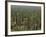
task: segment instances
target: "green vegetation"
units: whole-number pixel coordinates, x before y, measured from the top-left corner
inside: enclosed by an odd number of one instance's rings
[[[40,30],[41,28],[41,7],[36,6],[38,7],[32,6],[18,6],[12,5],[11,8],[11,31],[27,31],[36,30]]]

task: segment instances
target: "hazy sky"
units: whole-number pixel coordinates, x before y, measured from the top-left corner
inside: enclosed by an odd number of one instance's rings
[[[26,9],[31,9],[36,10],[34,9],[38,10],[42,7],[38,6],[23,6],[11,5],[12,9],[16,8],[20,8],[21,10],[21,8]]]

